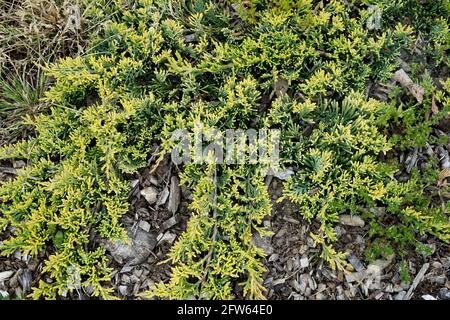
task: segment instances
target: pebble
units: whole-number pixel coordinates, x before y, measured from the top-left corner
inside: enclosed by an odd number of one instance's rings
[[[172,227],[178,223],[177,217],[175,216],[172,217],[165,221],[163,223],[161,226],[162,231],[166,231],[168,229]]]
[[[299,284],[299,289],[298,291],[303,294],[306,292],[306,288],[308,287],[308,274],[301,274],[299,278],[300,283]]]
[[[335,232],[337,237],[341,237],[341,236],[346,234],[346,233],[345,229],[339,226],[336,226],[334,229]]]
[[[134,189],[139,183],[139,179],[133,179],[135,180],[131,180],[130,185],[131,183],[131,188]]]
[[[294,280],[290,282],[291,286],[293,287],[295,291],[303,293],[306,288],[306,284],[305,287],[302,287],[298,281],[294,279]]]
[[[139,277],[137,277],[137,276],[133,274],[133,275],[130,276],[130,279],[132,283],[135,283],[140,281]]]
[[[299,250],[299,254],[305,254],[308,250],[308,245],[304,244],[300,246]]]
[[[130,284],[131,281],[130,276],[129,276],[125,274],[123,275],[122,275],[121,279],[121,283],[126,284]]]
[[[133,265],[143,263],[149,256],[151,251],[155,248],[156,244],[156,238],[153,234],[146,232],[139,228],[134,232],[128,229],[128,236],[129,240],[128,242],[116,241],[107,240],[103,243],[105,247],[111,254],[116,261],[121,264],[126,263]]]
[[[271,255],[270,255],[268,260],[269,262],[273,262],[277,260],[278,260],[279,256],[280,255],[275,253]]]
[[[442,269],[442,264],[439,262],[436,261],[432,263],[432,267],[435,269],[439,269],[438,270]]]
[[[355,243],[360,245],[364,245],[365,243],[364,237],[362,237],[362,236],[358,234],[356,237]]]
[[[394,296],[394,300],[403,300],[403,299],[406,295],[406,291],[400,291],[399,293]]]
[[[167,242],[170,244],[174,242],[176,238],[176,234],[170,233],[171,232],[166,232],[164,233],[160,233],[157,238],[158,243]]]
[[[361,217],[354,215],[348,215],[344,214],[339,216],[339,220],[341,224],[356,227],[364,227],[365,223],[363,219]]]
[[[441,275],[435,278],[435,282],[439,285],[445,285],[445,284],[447,280],[446,276],[445,275]]]
[[[305,300],[303,296],[299,294],[292,292],[290,296],[291,298],[292,296],[293,300]]]
[[[138,225],[141,229],[147,232],[151,231],[150,230],[150,226],[151,227],[149,223],[147,221],[141,220]]]
[[[148,181],[152,184],[156,186],[158,186],[159,183],[157,178],[155,176],[151,175],[150,177],[149,175]]]
[[[287,230],[284,228],[282,228],[282,230],[281,228],[275,236],[276,238],[280,238],[284,236],[286,234]]]
[[[336,299],[339,300],[345,300],[344,290],[343,290],[342,286],[338,286],[337,288],[336,286],[337,295]]]
[[[393,285],[392,284],[388,284],[385,288],[384,291],[388,293],[392,293],[394,292],[393,287]]]
[[[283,279],[278,279],[273,281],[272,283],[272,287],[274,287],[278,285],[284,284],[286,280],[285,278],[281,278]]]
[[[32,277],[31,273],[28,269],[24,269],[22,273],[19,277],[18,279],[20,284],[21,284],[23,291],[23,292],[27,292],[31,290]]]
[[[0,282],[7,280],[14,274],[14,271],[2,271],[4,272],[0,272]]]
[[[399,284],[395,284],[393,288],[393,292],[399,292],[403,291],[403,289]]]
[[[309,266],[309,261],[308,257],[304,257],[300,259],[300,266],[301,268],[305,268]]]
[[[256,234],[253,234],[252,238],[254,245],[255,245],[260,248],[263,249],[266,254],[267,255],[271,255],[274,251],[273,246],[272,248],[271,242],[269,237],[261,237],[259,233],[254,233]]]
[[[354,272],[352,273],[345,273],[345,276],[346,282],[350,283],[355,282],[359,282],[363,281],[366,276],[367,275],[363,272]]]
[[[323,300],[327,299],[327,296],[321,292],[317,293],[315,296],[317,301],[318,300]]]
[[[21,297],[23,292],[21,288],[20,287],[16,287],[14,291],[15,292],[15,296],[17,297]]]
[[[439,298],[443,300],[450,300],[450,290],[447,288],[442,288],[441,290],[440,288],[439,294]]]
[[[384,292],[379,292],[375,297],[376,300],[380,300],[384,294]]]
[[[317,291],[320,292],[324,291],[328,288],[327,287],[325,284],[321,283],[317,286]]]
[[[316,243],[314,241],[311,237],[307,237],[307,244],[309,248],[314,248],[316,247]]]
[[[137,281],[134,285],[132,293],[133,296],[134,294],[134,296],[138,294],[140,287],[140,283],[138,282]]]
[[[157,201],[157,197],[158,193],[157,189],[153,187],[148,187],[141,190],[140,194],[145,198],[145,199],[149,204],[153,204]]]
[[[157,206],[165,205],[164,204],[168,201],[167,200],[170,194],[169,189],[168,187],[165,187],[161,193],[157,201]]]
[[[356,296],[358,292],[358,288],[355,286],[351,286],[349,291],[346,292],[349,297],[352,298]]]
[[[382,270],[384,269],[391,264],[392,260],[393,262],[394,255],[392,255],[386,259],[378,259],[376,260],[367,267],[367,272],[371,273],[372,274],[380,275]]]
[[[351,254],[348,258],[348,260],[355,270],[359,272],[363,270],[364,269],[364,265],[363,264],[355,255]]]
[[[22,272],[22,269],[19,269],[9,281],[9,286],[13,288],[18,287],[18,278]]]
[[[168,207],[169,211],[173,213],[174,215],[177,211],[180,203],[180,190],[179,181],[177,177],[173,176],[172,175],[170,187],[170,191]]]
[[[125,286],[122,285],[118,287],[119,291],[119,293],[123,296],[127,296],[128,294],[128,288],[129,287]]]
[[[143,270],[139,269],[137,269],[134,271],[134,275],[137,277],[141,277],[142,273],[143,275]]]
[[[123,267],[120,271],[120,273],[125,273],[130,272],[133,268],[134,267],[130,266],[127,265]]]
[[[311,290],[315,290],[317,289],[317,285],[314,279],[309,275],[308,276],[308,284],[310,289],[311,287]]]
[[[151,279],[146,279],[140,286],[141,289],[148,289],[146,288],[150,289],[154,284],[154,280],[153,282]]]
[[[309,297],[311,294],[311,288],[306,288],[305,292],[305,296]]]
[[[13,166],[15,169],[19,169],[25,167],[26,165],[26,164],[23,160],[19,160],[17,161],[13,161]]]

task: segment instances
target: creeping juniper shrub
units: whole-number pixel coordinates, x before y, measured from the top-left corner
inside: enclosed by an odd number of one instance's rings
[[[27,120],[36,127],[37,138],[1,148],[0,159],[26,159],[29,165],[20,171],[17,178],[2,185],[0,227],[14,230],[12,237],[1,245],[2,254],[10,254],[17,250],[34,255],[44,252],[48,254],[43,271],[52,281],[41,281],[32,294],[33,298],[56,298],[82,287],[93,286],[93,296],[112,298],[113,290],[107,286],[111,272],[103,249],[89,240],[92,233],[104,238],[126,239],[119,220],[128,210],[127,195],[130,188],[125,175],[146,166],[153,143],[160,143],[159,159],[170,153],[175,143],[171,138],[172,131],[182,128],[192,130],[199,121],[207,128],[281,128],[281,166],[292,166],[296,173],[284,183],[284,197],[296,204],[306,221],[319,220],[320,228],[311,236],[321,249],[321,257],[334,268],[349,268],[344,255],[332,245],[339,239],[333,228],[342,213],[359,213],[370,223],[370,238],[377,249],[367,253],[369,259],[382,254],[382,247],[405,249],[415,243],[417,236],[428,232],[445,241],[450,240],[448,216],[423,195],[420,179],[414,176],[404,184],[394,178],[396,164],[380,162],[379,158],[402,141],[389,139],[386,128],[389,121],[402,121],[405,126],[419,123],[425,113],[399,115],[396,101],[391,105],[365,97],[366,85],[372,81],[386,82],[398,67],[400,51],[414,44],[414,28],[393,19],[386,21],[381,28],[366,28],[370,10],[367,2],[315,1],[247,1],[233,5],[225,1],[103,0],[92,5],[87,14],[110,17],[84,57],[64,59],[47,67],[47,74],[56,80],[44,98],[52,105],[51,114]],[[264,251],[255,245],[254,236],[270,234],[261,221],[271,213],[271,203],[265,184],[266,164],[189,164],[180,167],[182,182],[193,190],[192,215],[185,231],[170,250],[169,258],[173,265],[171,280],[156,284],[145,296],[185,299],[194,297],[208,299],[229,299],[239,297],[263,299]],[[433,99],[448,106],[448,94],[440,90]],[[385,208],[382,216],[373,211],[376,207]],[[79,284],[73,284],[74,270],[78,273]],[[264,108],[263,100],[270,100]]]

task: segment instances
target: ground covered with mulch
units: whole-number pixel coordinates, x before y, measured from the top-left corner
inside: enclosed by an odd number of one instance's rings
[[[419,240],[427,248],[427,252],[408,251],[399,256],[396,251],[390,256],[368,263],[365,256],[370,240],[368,223],[360,218],[355,221],[351,215],[342,215],[334,230],[338,237],[335,248],[347,254],[346,260],[353,268],[353,272],[333,270],[320,256],[321,250],[310,236],[320,228],[319,221],[303,219],[299,207],[286,199],[282,199],[284,178],[268,176],[266,180],[272,206],[271,214],[262,222],[270,232],[270,236],[262,237],[255,233],[252,239],[255,245],[263,249],[266,255],[263,261],[265,269],[263,284],[266,289],[264,296],[269,299],[316,300],[357,300],[361,299],[394,300],[422,299],[429,300],[450,300],[450,246],[428,234],[422,235]],[[93,231],[90,240],[92,244],[106,247],[110,266],[113,270],[110,283],[104,286],[114,288],[114,295],[123,299],[143,299],[142,294],[158,283],[168,281],[172,275],[172,266],[168,256],[173,245],[185,231],[192,213],[188,206],[192,200],[191,190],[179,184],[180,168],[172,163],[168,155],[158,165],[152,155],[146,167],[126,177],[130,184],[130,192],[128,196],[129,212],[120,219],[131,241],[127,244],[102,239]],[[52,279],[42,272],[44,262],[54,253],[51,245],[34,258],[19,251],[8,257],[0,256],[0,299],[24,299],[40,281],[52,283]],[[402,169],[394,175],[400,181],[408,181],[414,169],[425,170],[432,158],[436,157],[440,163],[430,165],[440,173],[450,170],[450,144],[432,143],[450,137],[450,121],[448,116],[440,120],[433,128],[430,141],[423,147],[391,151],[384,160],[396,160]],[[391,79],[391,84],[368,83],[367,96],[387,103],[396,81],[402,84],[402,79]],[[0,182],[15,178],[18,170],[29,165],[24,161],[5,160],[0,162]],[[411,73],[411,66],[421,59],[420,47],[425,44],[417,41],[417,56],[401,55],[401,70],[403,75]],[[434,202],[443,205],[450,199],[448,192],[439,192],[440,188],[448,183],[449,174],[439,178],[431,188],[440,196]],[[27,139],[35,135],[30,127],[20,127],[14,133],[14,140],[6,133],[0,136],[2,144],[14,142],[18,137]],[[60,299],[91,299],[92,288],[77,287],[72,293],[61,293]],[[282,91],[286,94],[287,88],[278,89],[262,97],[261,110],[267,110],[271,97]],[[432,74],[432,79],[436,84],[450,76],[448,68],[444,66],[438,73]],[[8,227],[0,236],[0,242],[14,235],[14,228]],[[402,133],[401,128],[392,127],[390,133]],[[244,298],[237,285],[235,294],[239,298]],[[370,208],[382,215],[384,208]],[[230,6],[229,10],[237,14],[234,6]],[[155,154],[160,146],[154,145]],[[402,270],[399,266],[400,262],[404,264]],[[194,41],[188,37],[187,43]]]
[[[423,236],[422,241],[432,248],[432,254],[422,255],[412,252],[407,260],[411,280],[408,284],[401,280],[400,272],[396,264],[398,257],[393,257],[391,261],[378,261],[369,265],[364,263],[364,253],[369,226],[349,226],[342,224],[336,226],[336,231],[339,236],[339,249],[349,253],[347,258],[355,270],[353,274],[331,270],[319,257],[320,251],[309,236],[310,231],[319,226],[301,219],[297,207],[287,200],[281,202],[277,201],[282,194],[282,181],[276,178],[267,179],[273,206],[273,214],[263,222],[274,235],[265,238],[255,237],[254,242],[268,254],[264,262],[266,269],[264,285],[267,287],[267,299],[321,300],[326,299],[340,300],[359,299],[396,300],[411,299],[450,299],[450,247],[430,236]],[[172,244],[185,229],[190,215],[188,205],[191,198],[189,190],[178,186],[176,168],[167,160],[152,174],[149,166],[130,180],[133,187],[129,199],[131,206],[130,213],[123,217],[123,225],[131,234],[131,239],[141,232],[149,236],[140,253],[143,257],[138,261],[132,261],[136,254],[130,259],[113,249],[110,258],[113,271],[111,284],[115,289],[119,297],[126,299],[141,299],[139,294],[149,289],[157,282],[168,280],[171,275],[171,265],[167,260],[167,255]],[[24,297],[39,280],[44,280],[41,272],[43,255],[36,258],[17,254],[8,258],[0,257],[0,292],[3,296]],[[69,298],[74,299],[87,299],[89,292],[78,291]],[[153,190],[157,197],[149,202],[145,199],[143,190]],[[2,168],[2,178],[11,177],[15,170],[11,168]],[[173,213],[168,209],[175,205],[177,210]],[[180,196],[172,196],[176,192]]]

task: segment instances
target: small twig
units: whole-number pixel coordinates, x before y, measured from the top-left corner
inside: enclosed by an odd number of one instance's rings
[[[412,296],[415,289],[422,280],[424,277],[430,265],[429,263],[425,263],[420,270],[413,281],[412,285],[411,286],[408,291],[403,300],[410,300]]]
[[[208,273],[208,269],[212,258],[212,256],[214,249],[218,230],[217,229],[217,221],[216,223],[217,217],[217,170],[218,169],[214,168],[214,190],[213,203],[214,207],[213,212],[213,218],[215,222],[213,230],[212,238],[212,242],[213,242],[210,247],[208,253],[206,257],[206,264],[203,276],[201,282],[200,286],[201,288],[206,280],[206,278]]]
[[[17,174],[17,172],[15,168],[7,167],[0,167],[0,171],[10,174],[15,175]]]

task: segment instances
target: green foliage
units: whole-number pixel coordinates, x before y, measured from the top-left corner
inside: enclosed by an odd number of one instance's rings
[[[124,238],[124,233],[119,223],[119,218],[128,210],[127,197],[129,187],[121,174],[133,171],[138,167],[143,166],[145,158],[136,147],[134,138],[121,132],[123,127],[127,127],[130,121],[137,125],[144,127],[145,123],[139,121],[138,117],[148,105],[148,101],[138,100],[130,100],[121,106],[113,105],[94,105],[81,110],[59,107],[53,108],[50,115],[41,115],[33,120],[38,136],[30,141],[20,144],[11,155],[10,148],[5,147],[0,154],[0,159],[15,157],[28,159],[31,165],[19,171],[16,179],[5,183],[0,190],[2,201],[0,225],[15,227],[14,237],[5,241],[2,246],[2,254],[11,254],[16,250],[35,255],[51,247],[56,251],[47,260],[43,271],[48,273],[54,281],[51,285],[43,282],[34,293],[35,297],[42,296],[53,298],[67,291],[68,269],[75,268],[80,274],[82,281],[93,286],[95,295],[107,297],[110,291],[101,288],[101,282],[108,279],[109,271],[107,267],[103,249],[90,249],[89,235],[93,231],[106,238]],[[106,119],[101,119],[98,115],[106,115]]]
[[[186,299],[194,297],[205,299],[229,299],[234,298],[234,284],[237,283],[243,289],[243,296],[252,299],[261,299],[265,290],[262,284],[262,275],[264,268],[260,258],[264,257],[264,252],[253,244],[252,234],[258,233],[262,236],[269,234],[261,225],[263,217],[271,212],[270,200],[264,182],[264,174],[259,170],[244,166],[232,167],[222,167],[220,173],[216,165],[212,164],[203,170],[204,174],[196,181],[192,181],[190,174],[182,177],[185,183],[194,184],[193,195],[194,199],[190,206],[193,212],[186,231],[171,249],[170,258],[175,265],[170,282],[157,284],[147,295],[155,295],[175,299]],[[186,168],[195,171],[203,168]]]
[[[46,68],[47,75],[55,79],[54,85],[46,92],[45,101],[52,106],[51,113],[26,120],[36,128],[37,137],[0,150],[0,159],[25,158],[30,163],[14,180],[4,183],[0,189],[1,206],[0,227],[13,229],[13,236],[0,247],[4,255],[18,250],[35,255],[48,252],[44,270],[52,282],[41,282],[31,297],[56,298],[80,287],[93,286],[93,295],[110,299],[112,290],[101,286],[110,276],[104,249],[90,242],[91,234],[113,239],[126,237],[119,218],[128,211],[127,195],[130,188],[125,175],[146,166],[153,143],[160,143],[159,161],[171,151],[176,143],[170,138],[173,130],[185,128],[192,134],[199,122],[205,129],[268,128],[282,129],[281,165],[293,165],[296,174],[284,184],[284,197],[297,204],[303,217],[320,222],[320,228],[310,236],[322,247],[321,257],[334,268],[348,268],[344,255],[332,245],[338,239],[333,227],[342,213],[360,214],[369,220],[375,249],[367,254],[370,259],[383,253],[383,248],[407,248],[426,231],[445,241],[450,240],[448,217],[424,195],[417,173],[407,183],[400,183],[393,176],[397,167],[378,158],[394,148],[395,138],[391,140],[382,131],[390,121],[400,121],[410,132],[419,125],[432,101],[448,105],[448,95],[434,89],[429,90],[422,110],[416,113],[403,109],[366,98],[364,92],[369,81],[387,81],[398,67],[401,50],[414,43],[414,29],[392,20],[380,29],[367,28],[369,9],[365,2],[319,1],[249,1],[249,8],[240,7],[236,16],[224,2],[189,0],[101,0],[89,7],[86,14],[109,19],[84,56],[64,59]],[[264,298],[262,252],[254,243],[254,237],[268,235],[261,221],[270,214],[270,199],[265,186],[266,164],[221,165],[190,163],[180,167],[182,182],[193,190],[192,215],[186,230],[171,249],[169,257],[173,265],[171,280],[158,284],[145,295],[182,299],[192,298],[225,299],[236,298],[236,286],[245,298]],[[422,143],[427,139],[429,122],[424,130]],[[381,216],[372,208],[385,208]],[[264,108],[262,100],[270,100]]]
[[[400,264],[399,270],[400,278],[403,283],[410,283],[411,279],[409,272],[408,267],[405,261],[402,261]]]
[[[363,215],[371,220],[371,228],[369,234],[374,238],[381,237],[395,243],[399,249],[414,244],[415,238],[425,232],[430,232],[445,241],[450,241],[449,221],[438,208],[433,209],[429,200],[424,196],[416,177],[405,183],[398,183],[393,176],[396,170],[394,166],[377,161],[378,154],[386,154],[392,147],[385,137],[378,132],[376,125],[377,115],[382,114],[386,104],[371,100],[366,101],[361,94],[351,93],[340,103],[333,101],[325,101],[313,108],[308,109],[309,114],[301,114],[315,121],[314,128],[307,138],[302,133],[310,124],[299,125],[298,110],[305,110],[293,105],[286,96],[283,102],[289,105],[290,116],[285,128],[284,151],[289,150],[285,156],[297,169],[296,175],[285,183],[285,198],[299,205],[301,214],[308,220],[317,219],[320,223],[319,231],[311,236],[317,243],[323,246],[323,253],[333,266],[345,265],[342,257],[330,252],[328,244],[338,240],[333,227],[340,214],[347,213]],[[375,207],[383,207],[387,210],[380,216],[373,212]],[[389,222],[394,216],[397,222],[392,226]]]
[[[39,71],[35,76],[30,78],[27,74],[27,67],[20,70],[15,70],[9,75],[4,77],[0,76],[0,142],[3,143],[3,140],[16,140],[19,135],[24,133],[24,128],[21,124],[22,118],[24,114],[33,115],[39,113],[44,108],[39,100],[45,90],[45,85],[46,77]]]
[[[448,116],[450,109],[450,93],[447,82],[439,83],[437,87],[432,81],[429,74],[425,72],[420,81],[416,81],[420,86],[424,88],[424,97],[422,102],[417,102],[417,100],[399,87],[395,88],[390,94],[391,98],[389,105],[385,107],[384,115],[379,118],[379,123],[384,126],[386,133],[393,125],[396,129],[391,138],[391,142],[401,149],[415,148],[424,147],[427,143],[432,143],[443,144],[432,138],[431,134],[435,126],[441,120]],[[439,85],[442,89],[437,89]]]

